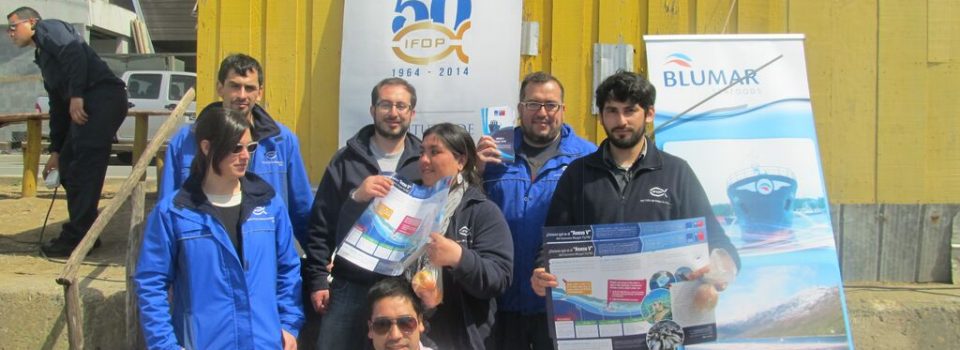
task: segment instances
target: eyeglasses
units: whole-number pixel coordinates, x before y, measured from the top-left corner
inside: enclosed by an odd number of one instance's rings
[[[374,332],[380,335],[386,334],[391,330],[393,325],[396,324],[402,334],[409,334],[414,332],[418,326],[418,319],[412,316],[402,316],[395,319],[385,318],[377,318],[370,322],[369,326]]]
[[[25,19],[9,24],[7,31],[8,32],[14,32],[19,24],[21,24],[30,21],[30,19]]]
[[[560,103],[552,102],[548,102],[544,103],[531,101],[526,101],[519,104],[527,111],[533,112],[538,111],[542,108],[544,108],[546,112],[550,113],[554,112],[559,109],[563,105]]]
[[[389,111],[393,108],[396,108],[398,112],[404,112],[411,108],[411,106],[405,103],[399,102],[401,103],[394,103],[387,101],[381,101],[376,104],[377,108],[383,111]]]
[[[235,145],[233,149],[232,148],[232,153],[236,154],[240,153],[243,149],[246,149],[248,153],[254,153],[258,147],[258,142],[254,141],[247,144],[246,145],[240,144]]]

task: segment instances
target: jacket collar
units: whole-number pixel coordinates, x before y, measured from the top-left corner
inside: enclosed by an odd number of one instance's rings
[[[270,201],[275,195],[274,189],[259,176],[248,170],[243,178],[240,179],[241,185],[241,191],[243,198],[241,204],[241,218],[246,218],[256,207],[268,205]],[[178,208],[184,208],[207,213],[213,213],[213,208],[201,188],[201,180],[198,176],[191,174],[184,183],[180,190],[176,194],[173,200],[174,206]]]
[[[459,212],[467,206],[469,205],[487,200],[486,196],[482,193],[482,185],[470,185],[464,193],[460,204],[459,204],[457,212]]]
[[[371,164],[377,164],[370,150],[370,143],[375,131],[374,125],[368,124],[362,128],[351,138],[346,142],[346,148],[367,161]],[[408,132],[404,141],[404,150],[398,163],[398,169],[412,160],[416,161],[419,157],[421,144],[421,140]]]
[[[280,129],[277,122],[257,103],[252,110],[253,118],[253,138],[256,140],[263,140],[280,134]],[[211,103],[212,105],[222,107],[223,105],[223,101]]]
[[[568,124],[564,123],[561,126],[560,139],[558,149],[560,155],[577,155],[579,152],[569,141],[575,134],[573,129]],[[524,143],[522,126],[516,126],[514,129],[514,151],[520,150]]]
[[[639,172],[639,170],[649,170],[660,169],[662,166],[662,155],[653,142],[646,136],[644,136],[646,144],[646,154],[639,159],[638,163],[633,166],[632,170]],[[584,161],[588,166],[605,169],[609,171],[617,170],[610,164],[604,159],[604,153],[609,145],[609,139],[605,139],[594,153],[586,157]]]

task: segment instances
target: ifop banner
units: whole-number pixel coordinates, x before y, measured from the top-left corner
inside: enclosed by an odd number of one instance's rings
[[[339,142],[341,146],[362,127],[372,122],[370,93],[374,85],[386,77],[401,77],[416,87],[418,99],[415,116],[408,131],[418,136],[430,125],[442,122],[450,122],[464,126],[476,139],[481,135],[480,110],[485,107],[517,103],[522,2],[507,0],[365,0],[345,2],[341,60],[339,122]]]

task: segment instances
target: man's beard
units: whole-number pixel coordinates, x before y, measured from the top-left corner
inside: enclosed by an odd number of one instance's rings
[[[384,126],[387,123],[375,123],[375,130],[376,134],[384,138],[396,140],[404,137],[408,130],[409,126],[401,124],[400,128],[395,132],[388,127]]]
[[[645,124],[640,130],[634,132],[627,137],[623,139],[616,138],[614,135],[614,130],[606,130],[607,132],[608,139],[613,146],[622,149],[629,149],[635,147],[643,138],[645,131]]]
[[[560,128],[553,129],[545,135],[538,134],[534,132],[534,126],[522,126],[523,134],[524,138],[530,143],[540,146],[552,143],[560,134]]]

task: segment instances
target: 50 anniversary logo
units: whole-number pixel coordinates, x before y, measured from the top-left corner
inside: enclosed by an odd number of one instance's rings
[[[471,26],[471,0],[456,0],[455,19],[452,27],[446,23],[447,6],[448,0],[397,0],[394,11],[397,15],[392,21],[392,30],[394,34],[392,48],[397,57],[404,61],[412,64],[423,65],[442,60],[455,52],[458,59],[464,64],[469,63],[469,57],[464,53],[462,41],[464,35]]]

